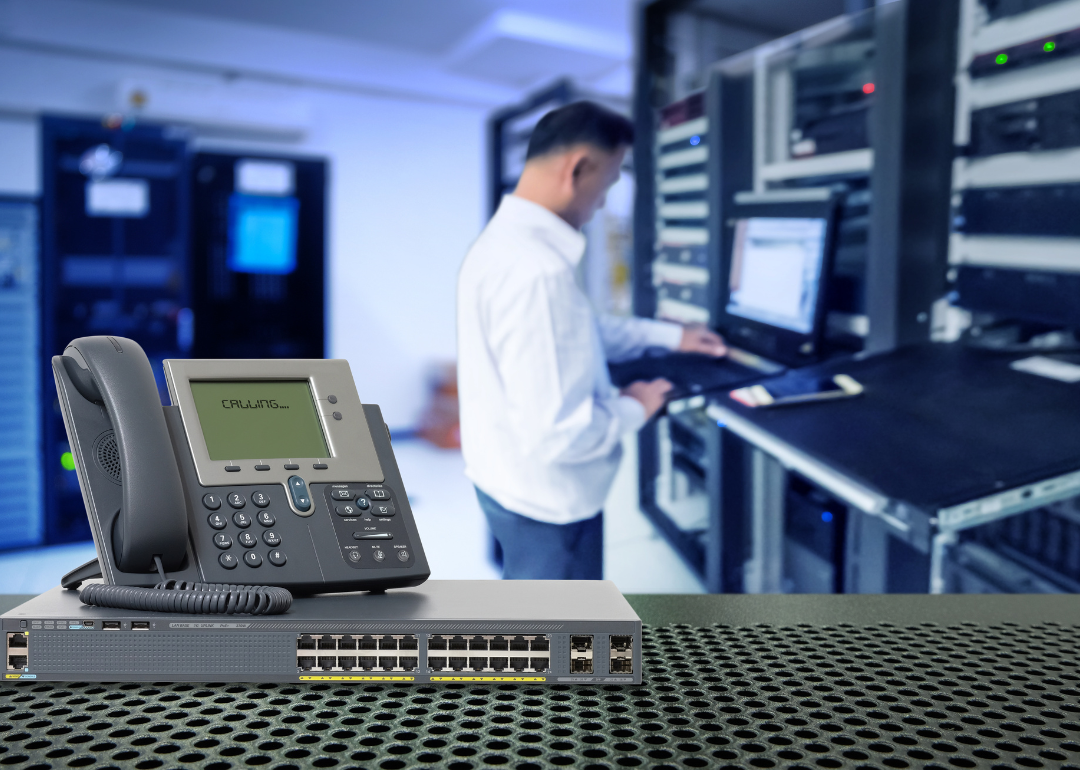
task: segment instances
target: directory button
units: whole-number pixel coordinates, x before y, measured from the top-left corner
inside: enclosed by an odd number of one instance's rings
[[[390,500],[390,494],[389,490],[381,488],[376,489],[369,489],[366,493],[371,500]]]

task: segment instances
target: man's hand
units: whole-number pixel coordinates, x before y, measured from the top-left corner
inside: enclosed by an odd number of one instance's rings
[[[695,352],[719,357],[727,354],[727,348],[722,337],[711,330],[705,325],[696,323],[684,326],[678,350],[684,352]]]
[[[657,379],[650,381],[638,381],[630,384],[621,390],[621,394],[633,398],[641,403],[646,413],[646,419],[650,418],[660,409],[664,406],[666,394],[673,388],[672,383],[664,379]]]

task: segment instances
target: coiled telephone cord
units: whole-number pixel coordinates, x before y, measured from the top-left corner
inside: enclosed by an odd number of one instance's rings
[[[103,607],[153,612],[169,612],[191,614],[241,614],[262,615],[279,614],[289,610],[293,597],[288,590],[280,587],[198,583],[165,579],[151,588],[88,583],[79,590],[79,598],[85,604]]]

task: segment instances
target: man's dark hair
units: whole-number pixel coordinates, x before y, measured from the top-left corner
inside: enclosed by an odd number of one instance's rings
[[[588,144],[612,153],[620,147],[632,144],[634,136],[633,125],[629,119],[593,102],[587,101],[578,101],[551,111],[542,117],[535,127],[529,141],[526,158],[528,160],[579,144]]]

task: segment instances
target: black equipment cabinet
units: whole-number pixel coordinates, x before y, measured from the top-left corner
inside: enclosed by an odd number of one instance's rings
[[[73,464],[66,460],[67,438],[52,385],[51,356],[61,354],[70,340],[87,335],[118,334],[138,341],[159,373],[162,358],[188,356],[191,347],[187,263],[188,204],[187,139],[183,132],[165,127],[46,116],[42,118],[41,276],[42,280],[42,387],[45,541],[51,543],[89,540],[90,532]],[[168,398],[164,380],[157,382],[163,400]]]
[[[325,160],[248,154],[201,152],[191,158],[192,213],[190,278],[195,331],[192,356],[198,358],[322,358],[325,354],[325,206],[328,166]],[[245,205],[286,204],[270,213],[282,221],[272,221],[271,226],[294,229],[280,236],[290,242],[276,246],[291,253],[279,255],[283,261],[263,268],[256,264],[238,264],[239,240],[245,237]],[[282,174],[282,186],[265,193],[246,193],[237,178],[239,163],[263,164]]]

